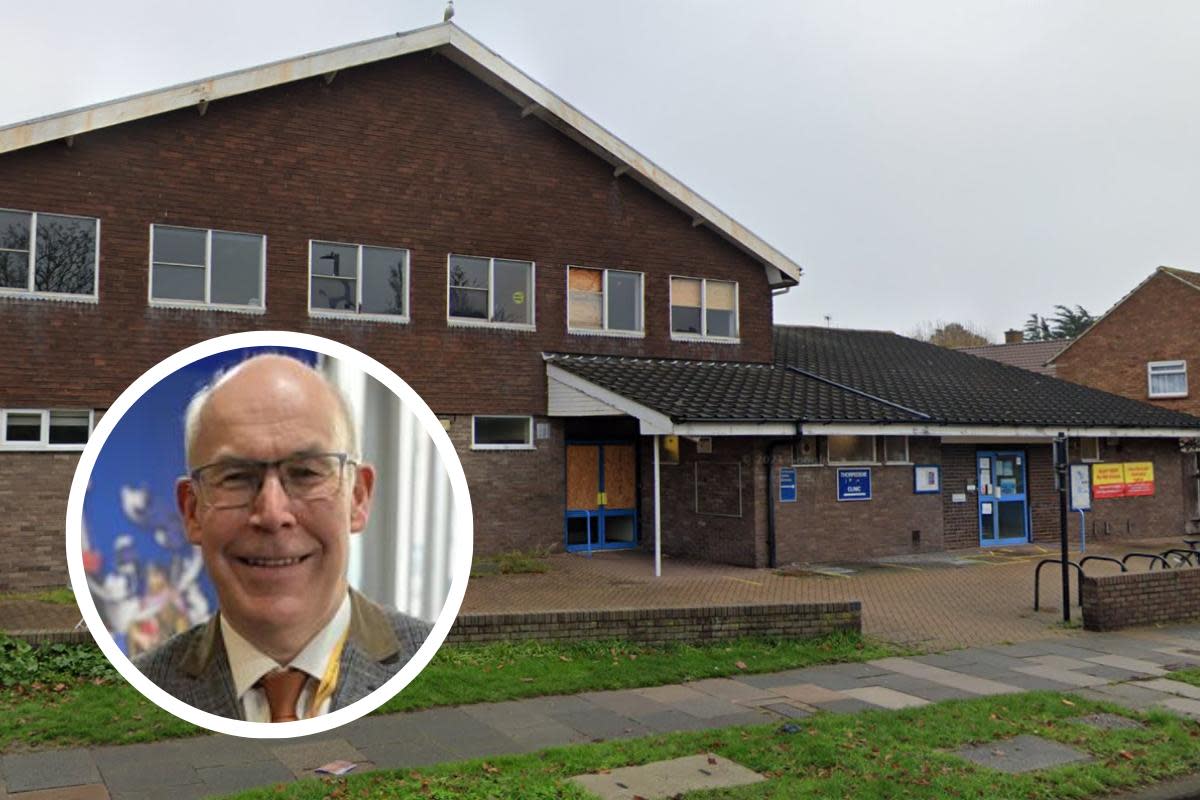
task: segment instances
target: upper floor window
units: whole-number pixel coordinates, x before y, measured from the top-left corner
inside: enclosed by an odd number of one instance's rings
[[[677,277],[671,277],[671,327],[673,338],[697,338],[736,339],[738,335],[737,302],[737,282]]]
[[[643,274],[638,272],[576,267],[568,267],[568,330],[572,332],[602,332],[640,335],[643,331]]]
[[[408,250],[310,240],[310,284],[309,307],[312,314],[320,316],[353,316],[359,318],[404,322],[408,320],[409,255]]]
[[[1150,362],[1147,365],[1148,383],[1148,393],[1150,398],[1162,398],[1183,397],[1188,396],[1186,360]]]
[[[448,317],[452,322],[527,329],[534,328],[534,266],[533,262],[456,255],[450,254],[448,261]]]
[[[99,219],[35,212],[0,210],[0,293],[71,298],[97,298],[97,276]]]
[[[82,450],[94,425],[94,413],[90,410],[2,409],[0,413],[0,449],[15,450],[41,450],[45,449]]]
[[[240,310],[264,308],[265,278],[264,268],[266,241],[262,235],[158,225],[151,225],[151,258],[150,299],[152,303],[198,305]]]

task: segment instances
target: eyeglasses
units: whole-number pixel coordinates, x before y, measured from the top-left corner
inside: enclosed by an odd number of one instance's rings
[[[201,500],[212,508],[223,509],[239,508],[251,505],[260,492],[269,469],[275,468],[284,491],[292,500],[311,501],[332,497],[340,491],[345,465],[354,463],[345,452],[335,453],[306,453],[296,454],[274,461],[229,459],[202,466],[192,471],[189,475],[196,485]]]

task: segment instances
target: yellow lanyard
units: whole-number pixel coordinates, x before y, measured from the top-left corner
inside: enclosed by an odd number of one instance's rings
[[[340,666],[340,658],[348,637],[349,628],[348,626],[331,654],[322,678],[311,700],[306,718],[313,718],[323,703],[332,696],[339,676]]]

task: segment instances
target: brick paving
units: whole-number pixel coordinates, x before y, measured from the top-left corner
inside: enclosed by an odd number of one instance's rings
[[[950,653],[694,681],[687,684],[609,691],[371,716],[327,733],[298,739],[252,741],[216,736],[115,747],[81,748],[0,756],[0,797],[15,800],[118,800],[159,797],[199,797],[309,778],[314,767],[341,758],[357,763],[356,774],[374,769],[410,768],[448,761],[530,752],[553,746],[749,724],[777,724],[815,714],[915,707],[946,700],[1037,689],[1068,691],[1135,710],[1158,709],[1200,719],[1200,688],[1158,677],[1165,670],[1200,664],[1200,625],[1101,634],[1082,633],[1065,645],[1060,636],[1007,645],[970,647]],[[1015,753],[1001,769],[1046,767],[1039,744],[1032,742],[1027,752]]]
[[[470,580],[462,608],[463,612],[507,612],[771,603],[862,601],[864,633],[882,640],[932,650],[1078,634],[1061,627],[1061,583],[1054,564],[1043,569],[1040,612],[1032,611],[1034,571],[1037,561],[1057,554],[1038,545],[1015,548],[971,550],[840,566],[853,572],[847,575],[820,574],[821,566],[783,570],[742,568],[681,559],[663,558],[661,578],[654,578],[652,557],[636,551],[551,555],[548,573],[483,576]],[[1089,543],[1086,555],[1121,555],[1134,549],[1156,551],[1180,545],[1177,539],[1135,543]],[[1090,563],[1087,574],[1109,574],[1118,568],[1104,563]],[[1141,559],[1130,564],[1132,570],[1144,570],[1149,562]],[[1078,602],[1076,580],[1071,578],[1072,602]],[[1078,606],[1072,607],[1072,619],[1080,620]]]

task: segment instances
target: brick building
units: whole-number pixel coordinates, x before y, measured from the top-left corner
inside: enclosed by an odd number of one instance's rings
[[[1159,267],[1096,321],[1089,329],[1048,361],[1060,378],[1191,415],[1200,415],[1200,391],[1196,391],[1196,376],[1188,373],[1200,364],[1200,273],[1169,267]],[[1189,442],[1181,453],[1192,531],[1200,530],[1200,443]]]
[[[649,547],[658,528],[665,551],[754,565],[843,554],[979,544],[959,506],[901,490],[925,461],[942,467],[942,480],[973,468],[974,441],[1026,443],[1031,495],[1044,490],[1044,447],[1054,425],[1152,450],[1200,425],[1200,420],[1134,403],[1117,406],[1088,395],[1098,414],[1081,421],[1068,413],[940,422],[885,390],[839,385],[838,369],[806,367],[798,352],[836,352],[855,364],[854,339],[791,347],[804,329],[773,329],[771,296],[798,283],[799,266],[452,24],[446,23],[0,129],[0,510],[6,546],[0,554],[0,591],[63,583],[62,523],[73,467],[96,418],[133,379],[158,360],[196,341],[239,330],[291,329],[337,339],[381,360],[411,384],[441,417],[460,453],[472,493],[478,553],[535,546],[573,549]],[[877,524],[880,502],[833,503],[830,467],[798,472],[795,492],[813,498],[808,510],[774,501],[783,463],[841,453],[845,464],[873,461],[881,452],[876,488],[891,497],[886,532]],[[914,386],[958,379],[922,361],[904,368]],[[1031,386],[1028,403],[1051,402],[1064,385]],[[635,398],[641,364],[656,378],[643,403]],[[580,373],[606,363],[615,377],[592,381]],[[1002,396],[1011,375],[991,376],[993,395]],[[1173,525],[1170,497],[1153,498]],[[1025,527],[1038,538],[1040,515]]]

